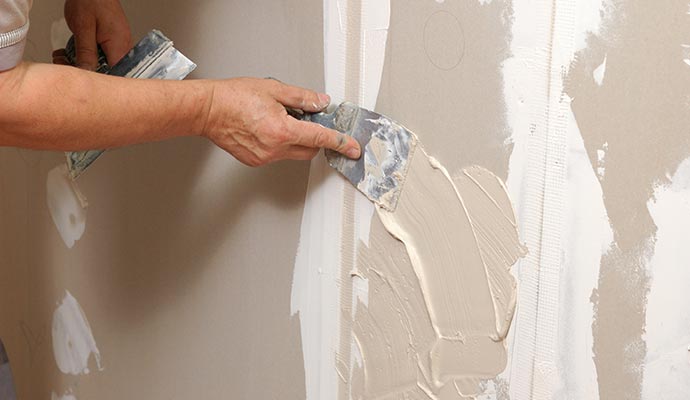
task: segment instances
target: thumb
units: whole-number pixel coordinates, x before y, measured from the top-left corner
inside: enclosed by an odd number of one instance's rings
[[[123,58],[130,50],[132,46],[131,43],[131,39],[127,39],[123,40],[108,40],[101,43],[100,44],[106,56],[109,65],[113,66]]]
[[[98,63],[98,49],[96,39],[96,27],[89,25],[90,26],[85,26],[77,32],[75,33],[76,65],[80,68],[94,71]]]

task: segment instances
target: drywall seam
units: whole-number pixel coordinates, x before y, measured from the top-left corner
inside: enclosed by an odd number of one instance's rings
[[[338,278],[340,302],[341,306],[339,312],[340,318],[339,345],[335,352],[335,363],[333,367],[337,369],[339,378],[337,399],[347,399],[351,398],[350,372],[352,368],[353,360],[352,332],[350,322],[352,313],[353,293],[351,271],[356,270],[355,259],[356,255],[355,220],[355,198],[357,194],[355,188],[346,184],[343,193],[343,216],[340,222],[342,230],[341,241],[341,262],[339,267],[340,273]],[[345,72],[343,86],[344,99],[359,102],[363,84],[362,79],[362,0],[347,0],[339,3],[341,20],[344,24],[345,47],[344,68]]]
[[[359,243],[368,244],[370,227],[374,206],[360,193],[349,187],[347,181],[329,167],[321,153],[311,164],[294,272],[291,305],[292,316],[299,313],[304,362],[306,399],[337,398],[339,383],[348,380],[336,366],[336,350],[342,348],[340,341],[340,328],[341,309],[345,308],[355,312],[357,301],[367,302],[367,282],[353,276],[351,302],[352,306],[343,307],[339,286],[342,278],[351,272],[343,269],[342,257],[344,249],[340,246],[345,239],[353,243],[344,250],[355,256]],[[331,96],[333,104],[338,104],[353,94],[352,85],[356,85],[356,98],[352,99],[367,108],[374,109],[382,72],[390,9],[389,1],[358,0],[362,23],[358,32],[351,32],[350,40],[359,38],[361,44],[352,47],[362,53],[355,65],[348,57],[347,41],[348,37],[347,14],[352,8],[347,0],[324,0],[324,71],[326,92]],[[359,361],[359,354],[353,351],[348,359],[337,363],[348,369]],[[342,230],[342,221],[350,221],[351,230],[347,239]],[[359,76],[357,82],[351,82],[347,71],[348,67],[351,75],[355,70]],[[351,194],[346,205],[346,191]]]
[[[511,341],[510,392],[512,400],[553,398],[555,393],[563,387],[563,375],[558,368],[559,324],[559,305],[562,285],[561,276],[563,250],[564,215],[567,159],[567,137],[577,129],[570,107],[570,98],[564,94],[564,81],[576,51],[585,47],[587,33],[597,31],[600,20],[601,1],[582,3],[572,0],[561,0],[533,2],[517,0],[513,2],[514,13],[511,48],[513,55],[504,65],[505,96],[508,107],[508,121],[513,131],[514,150],[511,156],[508,185],[517,204],[521,230],[530,252],[520,265],[518,272],[519,284],[519,305]]]
[[[559,211],[553,206],[562,202],[562,179],[558,179],[558,171],[551,172],[547,167],[547,161],[559,160],[562,169],[563,159],[559,145],[561,131],[555,129],[558,118],[561,85],[553,75],[553,52],[555,41],[559,36],[555,31],[557,24],[555,18],[559,2],[541,2],[533,7],[527,2],[515,3],[514,37],[512,47],[517,57],[524,56],[532,79],[532,88],[527,87],[520,97],[528,97],[527,110],[522,109],[517,112],[528,112],[529,118],[524,126],[513,126],[516,147],[510,161],[509,186],[515,186],[515,172],[526,157],[525,171],[517,176],[520,193],[518,207],[524,237],[529,253],[520,265],[518,277],[520,286],[511,364],[510,387],[511,398],[515,400],[548,398],[547,393],[551,392],[555,375],[555,334],[558,293],[558,258],[554,259],[554,253],[560,255],[560,215],[552,215],[548,225],[544,223],[547,213],[554,214]],[[521,66],[508,65],[516,69],[509,69],[505,85],[510,85],[515,79],[514,74]],[[538,28],[531,32],[523,31],[530,22]],[[531,9],[537,15],[528,15]],[[531,49],[530,53],[525,54],[524,49]]]
[[[340,340],[336,355],[336,367],[340,376],[338,398],[345,399],[352,398],[352,373],[362,362],[362,357],[354,337],[352,324],[359,302],[368,304],[368,281],[358,274],[357,254],[361,246],[367,246],[374,206],[365,196],[347,183],[344,190],[343,212],[341,245],[340,286]],[[390,14],[390,4],[386,1],[354,0],[339,3],[341,20],[345,29],[345,81],[341,83],[344,95],[344,100],[353,101],[365,108],[374,109],[381,79]]]
[[[690,316],[687,312],[687,306],[690,302],[690,292],[687,288],[690,277],[690,249],[687,244],[690,233],[690,157],[680,164],[670,180],[669,184],[657,186],[647,206],[657,228],[654,252],[648,264],[648,270],[651,277],[651,282],[646,311],[646,326],[644,338],[647,345],[642,384],[642,398],[679,400],[687,398],[690,391]]]

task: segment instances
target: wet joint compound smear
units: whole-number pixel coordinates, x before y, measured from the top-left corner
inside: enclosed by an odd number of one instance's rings
[[[493,378],[506,367],[505,339],[515,307],[515,282],[508,269],[526,252],[519,242],[514,213],[502,182],[492,172],[480,167],[469,167],[453,179],[441,164],[418,146],[410,160],[410,167],[395,210],[376,209],[384,228],[404,245],[406,252],[399,256],[373,232],[381,226],[373,226],[369,247],[361,246],[356,270],[351,274],[367,281],[369,289],[368,304],[356,303],[352,326],[353,337],[362,359],[361,366],[352,368],[352,398],[380,399],[391,398],[451,399],[477,395],[481,380]]]

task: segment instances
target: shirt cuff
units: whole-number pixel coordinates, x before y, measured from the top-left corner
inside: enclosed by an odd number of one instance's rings
[[[20,64],[23,58],[23,55],[26,42],[26,38],[17,43],[11,46],[3,48],[0,48],[0,72],[11,69],[15,67]]]
[[[10,32],[4,33],[0,32],[0,71],[11,69],[18,65],[22,60],[26,43],[26,39],[29,27],[29,22],[27,21],[24,25]]]

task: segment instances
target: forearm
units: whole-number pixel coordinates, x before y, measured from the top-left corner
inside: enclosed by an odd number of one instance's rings
[[[183,81],[137,80],[102,75],[64,66],[25,63],[12,70],[0,73],[0,146],[13,146],[37,149],[70,150],[103,149],[188,135],[198,135],[202,133],[211,102],[211,85],[204,81]]]

